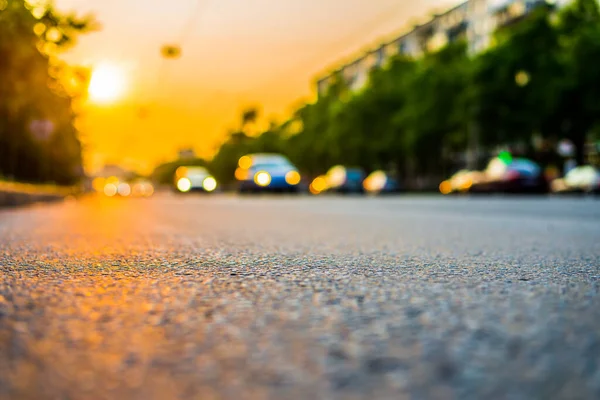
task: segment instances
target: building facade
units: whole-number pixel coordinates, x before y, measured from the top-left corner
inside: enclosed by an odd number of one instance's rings
[[[370,71],[374,68],[381,67],[395,55],[400,54],[410,57],[416,58],[427,52],[434,51],[452,42],[463,40],[467,41],[470,52],[475,53],[482,51],[489,46],[494,32],[499,28],[514,22],[522,18],[533,9],[543,3],[557,3],[564,4],[567,0],[468,0],[451,9],[434,17],[425,23],[415,26],[406,32],[383,43],[371,50],[358,56],[353,60],[323,74],[317,81],[317,91],[319,95],[325,94],[330,85],[337,76],[341,76],[351,90],[359,90],[367,84]]]

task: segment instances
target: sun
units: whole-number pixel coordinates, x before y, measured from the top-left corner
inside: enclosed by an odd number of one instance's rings
[[[125,91],[126,82],[124,73],[121,69],[115,66],[106,64],[107,65],[101,65],[93,69],[88,91],[91,99],[92,100],[99,103],[109,103],[117,100],[122,97]]]

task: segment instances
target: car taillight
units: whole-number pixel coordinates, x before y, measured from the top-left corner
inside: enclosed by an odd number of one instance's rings
[[[520,174],[518,171],[513,170],[509,170],[506,174],[506,179],[509,180],[515,180],[519,179],[521,175]]]

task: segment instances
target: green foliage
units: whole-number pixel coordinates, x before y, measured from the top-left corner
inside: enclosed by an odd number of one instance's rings
[[[594,0],[574,0],[561,14],[560,22],[557,29],[560,36],[564,67],[563,86],[556,113],[551,122],[555,126],[559,127],[561,136],[571,139],[576,146],[577,152],[577,160],[581,162],[583,158],[583,153],[586,137],[600,121],[600,69],[597,64],[600,59],[600,13],[598,3]]]
[[[540,138],[551,145],[564,138],[571,139],[578,148],[578,161],[583,163],[583,151],[586,139],[596,133],[600,124],[600,71],[597,64],[600,59],[600,15],[596,0],[574,0],[570,6],[559,11],[545,5],[539,6],[526,17],[502,27],[496,34],[495,45],[479,55],[468,55],[466,43],[456,42],[416,60],[397,56],[384,67],[372,70],[367,87],[357,91],[349,90],[340,75],[318,100],[299,109],[290,120],[258,137],[234,136],[221,148],[213,163],[214,169],[220,171],[222,179],[232,179],[237,161],[244,154],[261,151],[280,152],[288,156],[306,175],[317,176],[336,164],[363,167],[367,172],[377,169],[394,170],[408,186],[417,186],[417,179],[428,178],[431,186],[458,169],[464,168],[466,151],[474,142],[491,156],[498,147],[517,145],[526,149],[527,155],[534,156],[534,138]],[[540,163],[553,158],[539,155]]]
[[[61,79],[65,72],[65,65],[58,62],[55,56],[57,52],[73,43],[77,35],[90,27],[91,20],[61,15],[50,8],[33,8],[22,0],[9,0],[4,2],[5,8],[0,11],[0,174],[12,179],[35,182],[52,181],[62,184],[72,184],[82,176],[81,145],[74,125],[75,115],[72,105],[76,87],[67,87]],[[39,130],[32,129],[32,122],[45,120],[51,122],[52,129],[41,135]],[[79,73],[73,72],[74,79],[81,78],[82,84],[86,77]]]
[[[541,6],[527,18],[509,29],[499,32],[497,45],[482,55],[475,61],[474,88],[476,92],[476,118],[483,134],[481,138],[484,145],[491,145],[524,141],[529,143],[533,133],[537,131],[548,137],[554,133],[545,131],[545,123],[551,118],[557,107],[565,81],[560,78],[565,73],[560,56],[562,50],[559,45],[558,35],[550,22],[551,10]]]

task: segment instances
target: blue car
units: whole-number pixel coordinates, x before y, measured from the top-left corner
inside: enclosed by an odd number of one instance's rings
[[[301,182],[301,177],[296,167],[284,156],[277,154],[250,154],[239,159],[239,166],[235,173],[235,176],[239,184],[238,188],[240,193],[257,192],[285,192],[294,193],[298,192]]]

